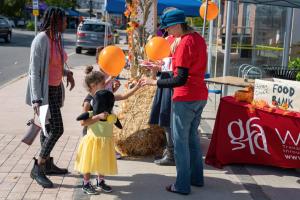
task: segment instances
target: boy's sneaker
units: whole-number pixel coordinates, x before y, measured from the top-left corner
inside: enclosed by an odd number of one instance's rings
[[[95,195],[99,194],[91,183],[90,182],[85,185],[84,186],[84,183],[82,189],[84,193],[91,195]]]
[[[104,192],[108,193],[112,192],[112,188],[106,184],[105,185],[105,181],[104,180],[98,181],[100,180],[96,179],[97,182],[96,187],[98,190],[102,190]]]

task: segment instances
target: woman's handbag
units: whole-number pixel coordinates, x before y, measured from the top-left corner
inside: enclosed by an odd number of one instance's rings
[[[41,126],[36,123],[35,120],[35,115],[37,114],[34,114],[34,117],[27,122],[28,129],[27,130],[25,135],[22,139],[22,143],[23,142],[28,145],[31,145],[41,130]]]

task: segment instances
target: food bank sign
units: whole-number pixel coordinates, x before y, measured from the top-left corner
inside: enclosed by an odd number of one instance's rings
[[[254,99],[257,100],[262,100],[266,101],[269,105],[272,105],[272,102],[276,102],[278,106],[286,106],[288,110],[293,111],[300,112],[300,84],[295,81],[286,81],[278,79],[277,80],[276,78],[274,82],[269,81],[261,80],[256,79],[258,80],[255,80],[254,91]]]

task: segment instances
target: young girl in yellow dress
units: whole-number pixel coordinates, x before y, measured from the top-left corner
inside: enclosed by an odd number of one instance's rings
[[[86,69],[85,85],[90,94],[93,96],[92,104],[93,106],[93,110],[82,114],[76,119],[81,121],[81,125],[88,127],[86,135],[81,140],[77,153],[75,164],[75,170],[83,174],[83,185],[82,190],[88,194],[98,194],[99,189],[105,192],[110,192],[112,191],[111,187],[105,184],[104,175],[113,175],[117,174],[117,166],[113,134],[113,125],[115,124],[118,128],[122,128],[122,126],[118,119],[113,115],[111,113],[114,105],[114,101],[122,100],[127,98],[140,88],[140,82],[133,88],[125,94],[118,94],[114,95],[111,91],[105,90],[105,75],[99,71],[94,71],[91,67]],[[90,183],[90,174],[97,174],[96,184],[96,188]]]

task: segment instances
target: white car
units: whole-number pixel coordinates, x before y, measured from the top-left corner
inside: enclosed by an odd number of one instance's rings
[[[87,19],[85,20],[79,24],[77,31],[76,46],[76,54],[80,54],[82,49],[95,51],[97,47],[102,47],[104,46],[105,36],[105,30],[107,27],[107,43],[108,45],[113,44],[113,39],[112,26],[110,23],[99,21],[101,20],[93,19]]]
[[[25,26],[26,23],[24,19],[19,19],[17,22],[17,26]]]

